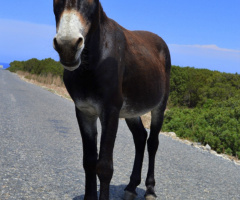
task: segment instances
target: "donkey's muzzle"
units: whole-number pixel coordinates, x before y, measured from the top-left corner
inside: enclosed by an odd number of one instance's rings
[[[81,53],[84,47],[84,38],[82,37],[77,37],[79,38],[69,40],[69,39],[55,37],[53,41],[53,46],[54,48],[58,53],[60,57],[60,61],[64,66],[68,67],[72,67],[72,66],[76,67],[76,64],[79,63],[80,65],[80,59]]]

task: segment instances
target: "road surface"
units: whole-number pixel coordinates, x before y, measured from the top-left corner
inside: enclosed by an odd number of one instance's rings
[[[16,75],[4,70],[0,70],[0,184],[0,199],[19,200],[37,199],[58,200],[82,200],[84,197],[84,173],[82,165],[82,146],[73,103],[37,86],[25,82],[19,79]],[[156,191],[159,199],[170,199],[174,200],[179,199],[185,200],[200,199],[212,199],[221,200],[240,199],[240,166],[204,151],[177,141],[165,136],[160,135],[160,144],[156,159]],[[120,120],[114,153],[114,166],[115,170],[110,189],[111,195],[111,199],[117,200],[122,198],[123,194],[123,190],[128,182],[133,163],[134,153],[134,149],[132,137],[124,121]],[[142,182],[137,191],[138,195],[137,199],[144,199],[144,186],[147,170],[147,153],[145,155],[142,177]]]

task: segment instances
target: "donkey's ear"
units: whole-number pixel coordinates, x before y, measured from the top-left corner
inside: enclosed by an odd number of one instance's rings
[[[53,0],[54,4],[60,3],[64,1],[65,0]]]
[[[98,3],[100,1],[98,0],[86,0],[90,3],[94,3],[92,2]]]
[[[65,0],[53,0],[53,6],[56,7],[54,6],[59,6],[63,7],[65,3]]]

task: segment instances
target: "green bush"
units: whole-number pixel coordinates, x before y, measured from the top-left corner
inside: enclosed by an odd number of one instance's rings
[[[39,75],[46,75],[51,74],[55,76],[60,76],[62,79],[63,73],[63,68],[60,63],[50,58],[45,59],[43,60],[39,60],[35,58],[25,61],[14,61],[10,63],[10,67],[7,69],[12,72],[21,71],[30,72],[28,73]]]
[[[218,152],[230,154],[237,156],[240,151],[240,119],[239,114],[240,110],[239,97],[237,96],[223,102],[216,102],[211,104],[211,107],[209,107],[209,102],[201,108],[198,107],[190,109],[188,108],[181,108],[175,107],[166,112],[165,117],[163,128],[163,131],[174,131],[179,137],[183,138],[187,138],[193,141],[200,142],[205,145],[208,144],[214,149]]]
[[[236,74],[221,73],[216,71],[212,71],[205,69],[198,69],[187,67],[184,68],[176,66],[172,66],[170,85],[170,106],[182,106],[192,108],[198,107],[202,107],[203,105],[208,106],[206,103],[211,104],[211,102],[220,101],[225,101],[234,96],[240,93],[240,75]]]
[[[163,128],[164,131],[174,131],[180,137],[189,139],[204,144],[208,144],[219,153],[224,153],[240,157],[240,75],[236,74],[222,73],[205,69],[196,69],[188,67],[184,68],[176,66],[172,66],[170,89],[170,97],[168,106],[170,110],[166,112]]]

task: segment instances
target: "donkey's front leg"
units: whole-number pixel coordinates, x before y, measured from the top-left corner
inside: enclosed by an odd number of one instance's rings
[[[110,182],[112,178],[113,172],[113,151],[117,130],[118,126],[119,114],[119,109],[115,108],[116,107],[109,108],[109,107],[103,111],[100,116],[100,119],[102,127],[102,131],[100,147],[99,159],[97,165],[97,174],[99,178],[100,182],[100,200],[108,200],[109,198],[109,188]]]
[[[83,145],[83,165],[85,172],[85,195],[84,200],[97,200],[97,190],[96,173],[97,155],[98,157],[97,150],[97,129],[96,122],[97,118],[96,116],[92,116],[82,112],[76,108],[76,114],[78,121],[81,133]]]

